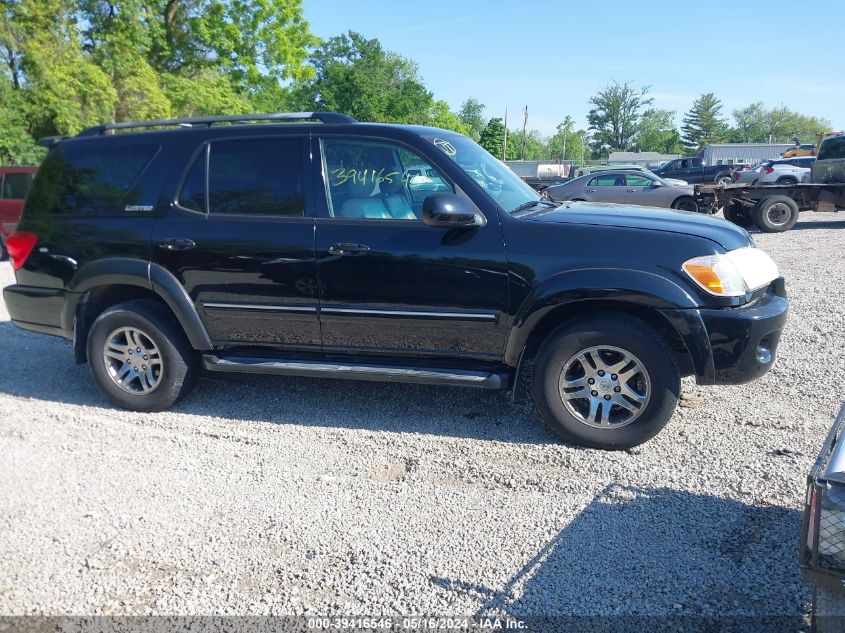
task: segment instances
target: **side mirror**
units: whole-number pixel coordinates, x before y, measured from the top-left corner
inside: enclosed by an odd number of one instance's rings
[[[474,206],[464,198],[452,193],[435,193],[426,197],[423,203],[423,221],[428,226],[449,228],[466,227],[482,227],[486,225],[486,218],[476,210]]]
[[[656,188],[662,187],[664,186],[663,182],[655,180],[653,181],[652,182],[652,186]]]

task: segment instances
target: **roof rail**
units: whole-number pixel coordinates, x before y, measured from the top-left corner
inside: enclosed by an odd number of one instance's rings
[[[226,115],[140,121],[113,123],[108,123],[90,127],[81,131],[77,136],[93,136],[106,134],[114,130],[175,126],[176,127],[189,127],[202,126],[209,127],[216,123],[246,123],[259,121],[302,120],[315,119],[325,124],[338,123],[357,123],[356,119],[343,114],[331,112],[297,112],[293,113]]]
[[[36,142],[40,145],[48,149],[51,149],[67,138],[67,136],[49,136],[41,138]]]

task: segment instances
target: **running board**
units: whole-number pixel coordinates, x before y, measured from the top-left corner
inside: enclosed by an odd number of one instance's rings
[[[202,358],[204,368],[211,371],[285,375],[395,382],[417,383],[471,387],[486,389],[503,389],[509,386],[509,375],[504,373],[446,368],[400,366],[325,361],[293,360],[272,359],[263,357],[231,356],[220,356],[206,353]]]

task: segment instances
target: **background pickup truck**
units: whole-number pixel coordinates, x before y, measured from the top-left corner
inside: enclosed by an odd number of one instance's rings
[[[724,165],[709,166],[704,164],[701,157],[686,157],[669,161],[654,171],[659,177],[684,180],[691,184],[702,183],[727,183],[732,181],[733,173],[732,165]]]

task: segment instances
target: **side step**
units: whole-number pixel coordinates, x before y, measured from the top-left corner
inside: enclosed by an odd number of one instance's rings
[[[348,362],[272,359],[261,357],[233,356],[220,356],[206,353],[202,358],[204,368],[211,371],[268,374],[381,381],[448,385],[489,389],[504,389],[509,386],[510,378],[507,373],[445,368],[367,364]]]

